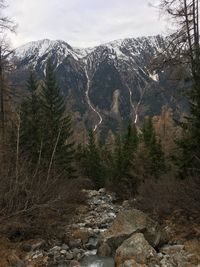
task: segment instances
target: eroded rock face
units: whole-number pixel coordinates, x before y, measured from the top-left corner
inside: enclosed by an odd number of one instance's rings
[[[129,239],[125,240],[117,250],[116,252],[115,259],[116,267],[134,266],[134,265],[130,265],[135,261],[135,266],[139,266],[136,264],[147,264],[150,262],[156,262],[157,258],[157,254],[153,247],[151,247],[149,243],[145,240],[144,235],[141,233],[137,233],[132,235]],[[132,262],[127,262],[130,261]]]
[[[116,250],[122,243],[125,240],[135,233],[143,233],[146,239],[154,248],[157,247],[166,241],[166,234],[161,228],[158,223],[153,220],[147,215],[140,211],[135,209],[131,209],[133,210],[122,211],[118,214],[111,227],[101,235],[101,237],[98,246],[100,248],[106,244],[110,247],[112,254],[114,254]],[[98,249],[99,254],[101,255],[101,249]],[[105,256],[110,256],[109,254]]]

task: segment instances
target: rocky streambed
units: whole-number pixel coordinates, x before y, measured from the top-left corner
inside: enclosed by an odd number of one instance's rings
[[[56,267],[79,266],[104,266],[111,267],[115,265],[112,257],[97,257],[97,246],[99,238],[103,232],[107,230],[111,225],[117,214],[122,209],[121,205],[114,204],[116,195],[106,192],[105,188],[98,191],[94,190],[84,190],[87,200],[87,206],[79,208],[78,215],[74,218],[72,223],[65,228],[65,240],[59,241],[52,248],[45,250],[36,245],[27,256],[25,262],[28,267],[36,266],[42,262],[47,265],[43,266]]]
[[[196,250],[191,248],[194,244],[188,247],[185,242],[177,241],[171,242],[169,239],[169,228],[162,229],[158,223],[142,212],[130,207],[127,200],[122,204],[116,204],[115,194],[107,192],[104,188],[98,191],[92,190],[85,190],[87,201],[87,207],[81,208],[72,223],[66,227],[66,231],[65,240],[58,240],[52,247],[45,249],[41,241],[31,247],[30,251],[27,255],[23,265],[19,266],[33,267],[37,266],[60,267],[76,267],[80,266],[91,267],[173,267],[200,267],[200,254],[198,250],[199,246],[197,239]]]

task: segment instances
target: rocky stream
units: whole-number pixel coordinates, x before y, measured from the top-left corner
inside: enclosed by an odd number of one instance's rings
[[[50,248],[44,250],[42,241],[32,246],[23,263],[20,267],[24,266],[29,267],[41,266],[56,267],[127,267],[200,267],[200,254],[194,250],[188,249],[185,243],[180,241],[172,242],[169,239],[169,227],[162,228],[158,223],[142,212],[130,206],[128,201],[124,201],[123,204],[118,204],[114,194],[107,192],[104,188],[98,191],[92,190],[84,190],[87,197],[87,207],[85,211],[81,211],[71,224],[66,229],[66,233],[67,237],[64,243],[62,240]],[[40,265],[41,261],[43,265]]]

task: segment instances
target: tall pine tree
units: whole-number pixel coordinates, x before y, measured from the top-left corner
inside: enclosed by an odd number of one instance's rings
[[[104,171],[103,162],[101,156],[101,149],[97,144],[96,140],[95,139],[94,133],[91,129],[89,132],[89,138],[88,143],[85,148],[82,155],[82,165],[83,171],[86,176],[93,181],[96,187],[96,188],[100,188],[104,186],[105,179],[105,175]]]
[[[138,136],[136,127],[134,126],[129,125],[126,134],[122,136],[118,135],[116,138],[113,152],[112,169],[112,182],[114,186],[117,185],[117,187],[120,185],[123,192],[123,189],[126,194],[129,192],[131,194],[135,194],[137,191],[137,187],[139,182],[138,178],[135,173],[134,159],[136,151],[137,151],[138,143]]]
[[[39,157],[41,146],[42,137],[41,132],[41,102],[37,91],[38,87],[38,83],[34,72],[32,68],[30,71],[29,77],[27,81],[27,88],[29,92],[29,95],[26,100],[22,103],[20,112],[21,116],[21,126],[20,147],[22,152],[24,156],[28,157],[28,158],[32,163],[36,163]]]
[[[72,140],[72,133],[71,122],[70,118],[66,113],[65,100],[62,92],[57,84],[54,68],[49,60],[46,67],[46,73],[43,86],[42,87],[42,116],[43,138],[42,153],[43,163],[47,166],[53,171],[58,171],[64,174],[69,178],[74,176],[74,169],[73,165],[74,153],[74,144]]]
[[[157,138],[152,121],[152,118],[150,117],[146,117],[148,118],[145,118],[142,130],[142,138],[145,145],[148,150],[149,154],[149,169],[150,173],[148,173],[156,178],[158,178],[161,173],[165,170],[165,166],[164,153],[163,153],[160,140]]]

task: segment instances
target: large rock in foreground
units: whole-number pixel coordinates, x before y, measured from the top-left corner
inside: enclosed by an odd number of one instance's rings
[[[154,264],[157,258],[157,254],[156,252],[145,239],[143,234],[139,233],[135,233],[137,234],[134,234],[128,239],[123,242],[121,246],[117,249],[116,253],[115,258],[116,267],[137,266],[141,266],[150,263]]]
[[[125,240],[135,233],[142,233],[151,246],[155,248],[162,244],[166,241],[166,234],[161,228],[159,224],[153,220],[147,215],[140,211],[135,209],[131,209],[133,210],[122,211],[118,214],[111,227],[101,235],[98,245],[98,254],[102,256],[109,256],[115,253],[116,250],[122,243]]]

